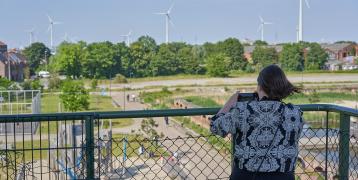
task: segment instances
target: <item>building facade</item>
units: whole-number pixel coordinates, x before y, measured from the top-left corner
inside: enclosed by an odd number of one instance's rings
[[[25,79],[26,75],[26,69],[28,68],[27,63],[27,59],[23,56],[19,50],[15,49],[8,50],[6,44],[0,41],[0,77],[10,79],[8,80],[17,81],[22,81]]]

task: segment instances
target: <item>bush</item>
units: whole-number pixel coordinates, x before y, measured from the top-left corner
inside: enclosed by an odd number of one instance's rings
[[[25,81],[21,83],[21,87],[25,90],[30,90],[31,88],[31,82],[32,84],[31,80],[25,80]]]
[[[91,89],[95,90],[97,88],[98,84],[98,80],[97,79],[93,79],[91,82]]]
[[[34,90],[43,90],[43,84],[42,86],[39,80],[35,80],[31,82],[31,89]]]
[[[116,74],[115,79],[114,77],[114,82],[117,83],[127,83],[128,82],[126,78],[126,77],[121,74]]]
[[[1,76],[0,81],[0,87],[5,88],[3,89],[8,89],[9,87],[12,83],[12,82],[5,78],[2,78]]]
[[[52,89],[60,89],[61,87],[61,83],[62,83],[61,79],[57,77],[52,77],[54,78],[50,78],[49,81],[49,87],[47,88]]]

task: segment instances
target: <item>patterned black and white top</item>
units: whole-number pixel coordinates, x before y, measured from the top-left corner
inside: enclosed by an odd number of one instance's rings
[[[255,172],[293,172],[295,167],[296,161],[298,154],[298,142],[303,126],[302,112],[299,107],[291,104],[285,104],[279,101],[263,100],[259,101],[254,101],[238,102],[228,113],[215,115],[212,119],[210,127],[212,133],[225,137],[228,133],[232,134],[235,139],[234,161],[239,169]],[[258,169],[261,162],[263,163],[258,171]],[[272,141],[271,148],[269,147]],[[275,132],[276,134],[274,139]]]

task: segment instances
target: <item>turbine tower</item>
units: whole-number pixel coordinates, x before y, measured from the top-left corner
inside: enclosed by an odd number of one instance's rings
[[[130,43],[130,39],[132,32],[132,30],[131,30],[127,33],[129,34],[122,35],[120,35],[126,39],[126,43],[129,48],[131,41]]]
[[[49,30],[50,32],[50,46],[53,51],[53,29],[54,25],[63,24],[60,22],[56,22],[48,15],[47,15],[49,22],[48,32]]]
[[[33,29],[27,30],[25,32],[29,33],[29,42],[31,46],[32,42],[33,44],[34,38],[35,27],[31,28]]]
[[[258,32],[261,31],[261,41],[264,41],[264,27],[265,25],[269,25],[274,24],[272,22],[268,22],[264,21],[264,19],[260,16],[259,15],[260,22],[259,29],[258,27]]]
[[[298,42],[303,41],[303,0],[299,0],[299,23],[298,27],[299,25],[298,30]],[[308,8],[310,8],[310,6],[308,2],[308,0],[305,0],[305,3]]]
[[[156,13],[154,14],[160,15],[164,15],[166,18],[166,42],[168,45],[169,41],[169,23],[173,26],[174,26],[170,16],[170,14],[174,4],[172,4],[170,8],[166,11],[168,12]]]

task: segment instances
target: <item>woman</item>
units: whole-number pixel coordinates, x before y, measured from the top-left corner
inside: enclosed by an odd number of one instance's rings
[[[257,180],[261,179],[270,180],[294,180],[294,172],[296,161],[298,154],[298,141],[302,130],[303,124],[302,112],[299,107],[291,104],[285,104],[281,100],[299,91],[299,89],[292,85],[287,79],[283,71],[276,65],[269,65],[262,70],[259,75],[257,81],[257,99],[250,101],[238,102],[238,93],[234,94],[220,111],[212,118],[211,125],[211,132],[224,137],[228,134],[232,134],[235,141],[234,158],[234,167],[230,179],[250,180],[254,179]]]

